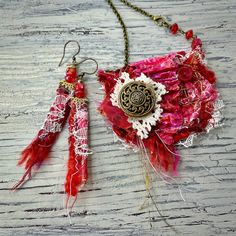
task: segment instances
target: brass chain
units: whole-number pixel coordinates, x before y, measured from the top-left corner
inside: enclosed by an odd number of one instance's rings
[[[129,40],[128,35],[127,28],[120,14],[114,5],[112,1],[113,0],[106,0],[109,5],[113,11],[117,18],[121,26],[123,31],[124,45],[125,46],[124,51],[125,58],[124,61],[124,66],[127,66],[129,62]]]
[[[128,7],[141,14],[149,18],[153,21],[159,26],[162,27],[170,29],[171,25],[163,16],[159,15],[154,15],[137,6],[133,4],[132,4],[126,0],[119,0],[120,2],[124,4]],[[109,5],[113,11],[117,18],[121,26],[123,31],[123,35],[125,47],[124,52],[125,59],[124,60],[124,66],[127,66],[129,62],[129,40],[128,35],[127,28],[120,14],[114,5],[112,1],[113,0],[105,0]],[[180,28],[178,30],[179,33],[184,34],[186,33]]]
[[[170,26],[170,24],[166,21],[164,19],[161,15],[156,15],[156,16],[151,14],[148,12],[137,6],[132,4],[129,2],[125,0],[119,0],[119,1],[132,9],[137,12],[149,18],[155,22],[158,23],[159,26],[163,26],[169,28]]]

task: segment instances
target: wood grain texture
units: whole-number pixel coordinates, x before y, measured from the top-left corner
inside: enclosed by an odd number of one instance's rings
[[[21,151],[33,138],[44,119],[54,95],[58,82],[64,75],[65,66],[61,68],[57,67],[64,43],[72,39],[79,40],[82,47],[81,57],[89,56],[97,59],[101,68],[114,68],[122,66],[123,58],[123,41],[120,27],[115,17],[103,0],[48,0],[44,1],[36,0],[7,1],[1,0],[0,5],[0,175],[0,235],[8,236],[17,235],[123,235],[175,235],[171,228],[167,227],[152,205],[143,209],[139,209],[147,196],[142,174],[142,167],[138,155],[131,150],[122,149],[122,145],[116,142],[102,117],[96,113],[97,104],[103,95],[95,76],[87,77],[86,82],[88,87],[90,103],[90,145],[94,152],[89,161],[90,181],[81,192],[73,211],[70,225],[65,212],[63,186],[67,156],[67,130],[65,129],[53,150],[52,157],[22,189],[15,193],[9,192],[10,188],[23,173],[23,169],[15,166]],[[226,105],[224,110],[225,126],[195,140],[194,147],[187,149],[181,149],[182,161],[179,171],[180,175],[172,185],[165,183],[159,178],[154,179],[155,192],[154,197],[159,208],[170,224],[174,226],[181,235],[235,235],[236,226],[235,207],[236,200],[235,191],[236,166],[235,157],[236,149],[235,128],[236,112],[236,85],[235,81],[236,67],[236,40],[235,21],[236,5],[235,0],[206,1],[202,0],[170,0],[166,1],[144,0],[135,0],[136,4],[155,14],[162,14],[173,22],[177,22],[185,29],[191,28],[203,39],[210,67],[214,69],[218,78],[218,87]],[[131,43],[131,60],[134,61],[153,56],[190,47],[183,38],[171,36],[162,29],[156,27],[153,23],[123,6],[116,0],[115,1],[128,25]],[[73,51],[73,44],[68,51],[68,59]]]

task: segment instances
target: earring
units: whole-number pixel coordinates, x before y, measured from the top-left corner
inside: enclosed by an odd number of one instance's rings
[[[88,101],[86,97],[86,92],[85,87],[83,82],[83,78],[86,74],[89,75],[96,73],[98,66],[97,61],[91,58],[87,58],[78,63],[75,62],[75,65],[79,66],[86,61],[91,61],[95,62],[96,66],[95,70],[92,72],[83,72],[77,76],[77,80],[75,84],[74,94],[70,102],[70,108],[71,108],[68,121],[69,127],[69,136],[68,140],[69,144],[69,152],[68,169],[65,184],[65,191],[67,194],[66,209],[71,196],[75,197],[74,201],[71,206],[72,208],[76,200],[77,195],[78,191],[82,188],[87,181],[88,177],[87,165],[87,161],[88,156],[92,153],[89,148],[88,145]]]
[[[38,132],[36,136],[32,141],[22,152],[20,160],[18,161],[18,165],[23,165],[24,163],[25,172],[20,180],[13,186],[12,190],[15,190],[19,188],[31,178],[32,168],[35,167],[39,168],[44,161],[49,158],[50,152],[53,146],[64,126],[68,117],[69,129],[69,151],[68,170],[65,185],[65,191],[67,194],[67,204],[71,195],[72,196],[76,197],[79,189],[85,184],[88,178],[87,165],[87,157],[91,152],[88,147],[88,108],[85,87],[83,81],[84,76],[96,73],[98,65],[95,59],[90,58],[86,58],[79,62],[76,62],[76,55],[78,55],[80,51],[80,46],[78,42],[74,40],[70,40],[64,45],[63,54],[58,66],[61,66],[65,55],[65,50],[67,45],[72,42],[77,43],[78,49],[72,58],[72,63],[68,65],[66,72],[65,78],[59,82],[59,86],[56,91],[56,96],[50,108],[42,127]],[[82,71],[79,75],[77,72],[77,67],[88,60],[95,62],[96,66],[95,70],[91,72]]]

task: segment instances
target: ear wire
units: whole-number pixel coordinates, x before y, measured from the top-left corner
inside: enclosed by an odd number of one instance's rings
[[[65,54],[66,48],[68,44],[73,42],[77,44],[78,48],[77,52],[72,56],[72,63],[75,64],[76,62],[76,55],[78,55],[80,51],[80,45],[78,41],[74,40],[70,40],[66,42],[63,49],[63,54],[61,59],[58,65],[59,67],[64,63],[62,63],[65,56]]]

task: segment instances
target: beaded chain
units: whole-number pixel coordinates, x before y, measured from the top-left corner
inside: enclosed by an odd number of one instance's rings
[[[126,0],[119,0],[119,1],[135,11],[149,18],[157,24],[158,26],[166,28],[170,30],[172,34],[176,34],[179,33],[185,35],[186,39],[189,40],[197,37],[194,35],[192,30],[185,31],[179,27],[177,23],[172,24],[167,21],[163,16],[159,15],[154,15],[133,4],[132,4]],[[109,5],[112,10],[116,16],[122,28],[124,41],[124,58],[125,56],[124,62],[124,66],[127,66],[129,63],[129,39],[127,30],[127,26],[126,26],[122,17],[114,5],[112,0],[105,0]]]

